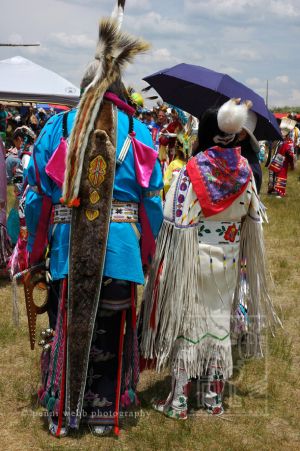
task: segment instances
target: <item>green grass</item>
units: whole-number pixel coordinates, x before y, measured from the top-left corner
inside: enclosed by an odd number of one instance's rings
[[[11,316],[11,293],[9,284],[1,281],[0,290],[1,313],[0,324],[1,363],[0,382],[0,409],[1,443],[3,449],[16,450],[92,450],[96,449],[113,450],[253,450],[295,450],[300,448],[299,422],[300,400],[299,379],[300,369],[299,348],[300,342],[299,329],[300,307],[299,299],[300,287],[300,224],[299,217],[300,193],[299,170],[289,173],[286,199],[278,199],[265,195],[267,174],[265,172],[262,199],[268,210],[269,224],[264,225],[268,262],[274,283],[272,295],[275,304],[281,313],[284,329],[277,330],[275,338],[267,333],[265,358],[258,360],[251,359],[239,365],[238,359],[233,379],[227,384],[225,400],[226,414],[219,418],[208,417],[198,410],[195,398],[191,404],[193,413],[187,422],[175,422],[158,414],[151,409],[152,398],[167,396],[170,380],[168,373],[159,374],[149,371],[142,373],[139,388],[141,409],[139,418],[128,418],[118,439],[113,437],[100,439],[91,435],[88,429],[84,428],[64,439],[58,440],[49,436],[42,408],[37,406],[36,391],[39,385],[39,366],[40,348],[30,352],[22,287],[19,288],[21,322],[19,330],[13,326]],[[45,323],[45,318],[38,318],[37,335]],[[193,386],[194,393],[198,387]]]

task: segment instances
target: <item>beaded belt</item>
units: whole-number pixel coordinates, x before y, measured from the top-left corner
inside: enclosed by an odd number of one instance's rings
[[[61,223],[70,223],[71,219],[71,208],[68,207],[64,205],[58,204],[53,206],[52,213],[52,223],[56,224]]]
[[[115,199],[112,203],[111,214],[110,222],[131,223],[138,223],[138,203],[127,202],[115,201]],[[56,224],[61,223],[70,223],[71,219],[71,209],[65,206],[60,204],[53,205],[52,216],[52,223]]]
[[[137,223],[138,221],[138,203],[127,202],[123,202],[114,200],[112,203],[111,214],[111,222],[118,222]]]

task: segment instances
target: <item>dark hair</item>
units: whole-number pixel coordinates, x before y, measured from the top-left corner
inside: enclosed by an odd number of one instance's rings
[[[117,95],[121,100],[128,102],[128,98],[126,89],[121,79],[122,78],[117,78],[117,79],[108,89],[108,91],[113,93]]]
[[[212,129],[214,130],[218,129],[217,119],[217,115],[218,109],[216,108],[210,108],[204,112],[199,120],[198,133],[198,147],[193,150],[192,156],[194,156],[210,147],[214,144],[213,139],[214,133],[213,135]]]
[[[202,152],[209,148],[217,145],[221,147],[227,147],[227,145],[217,144],[214,141],[214,139],[217,135],[226,137],[228,134],[219,129],[217,118],[219,108],[210,108],[204,112],[199,121],[198,134],[198,146],[193,151],[192,156],[196,155],[200,152]],[[235,146],[237,142],[238,134],[236,134],[234,139],[229,143],[230,147]]]

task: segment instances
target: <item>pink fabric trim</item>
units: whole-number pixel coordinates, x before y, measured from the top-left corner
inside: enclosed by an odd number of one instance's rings
[[[62,189],[63,184],[66,166],[67,143],[66,139],[62,137],[59,145],[52,155],[47,164],[45,168],[46,174]]]
[[[135,168],[135,171],[138,183],[144,188],[149,188],[150,179],[157,159],[157,152],[152,148],[146,145],[135,138],[135,132],[131,132],[130,136],[133,148]]]
[[[106,92],[104,95],[104,98],[111,101],[120,109],[126,113],[134,117],[135,111],[136,110],[125,102],[120,99],[117,95],[110,92]]]
[[[130,134],[133,149],[135,169],[136,178],[140,186],[144,188],[148,188],[150,183],[151,176],[157,159],[157,152],[152,148],[146,145],[135,138],[135,131]],[[155,253],[155,241],[145,207],[145,206],[142,200],[139,207],[139,214],[142,231],[141,242],[141,250],[142,264],[148,267]]]

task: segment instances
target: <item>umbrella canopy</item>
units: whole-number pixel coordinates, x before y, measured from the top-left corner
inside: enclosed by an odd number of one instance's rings
[[[251,100],[253,104],[252,110],[257,113],[258,117],[257,125],[254,134],[258,140],[274,140],[281,139],[281,134],[278,125],[274,116],[268,109],[263,98],[247,87],[226,74],[221,73],[199,66],[187,64],[183,63],[157,72],[143,79],[156,90],[163,100],[180,108],[199,118],[204,111],[211,107],[217,107],[221,105],[230,98],[240,98],[243,100]]]

